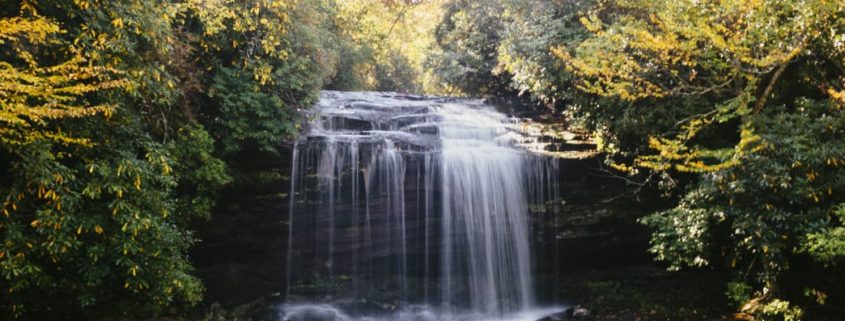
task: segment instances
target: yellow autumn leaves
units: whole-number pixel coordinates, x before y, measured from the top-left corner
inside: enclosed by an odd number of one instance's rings
[[[811,47],[833,43],[832,37],[836,37],[836,24],[845,5],[834,1],[738,0],[707,1],[669,0],[618,0],[607,8],[601,7],[581,20],[592,36],[581,43],[574,53],[563,47],[552,48],[552,53],[565,62],[568,70],[581,78],[576,86],[588,93],[605,97],[615,97],[623,101],[645,103],[670,97],[707,97],[721,99],[712,109],[678,123],[676,134],[649,138],[649,144],[658,154],[639,157],[634,165],[660,170],[673,169],[689,172],[708,172],[735,166],[737,156],[761,149],[760,138],[753,133],[753,126],[744,125],[735,148],[711,149],[697,146],[695,142],[701,131],[727,121],[739,119],[744,122],[748,115],[759,113],[767,103],[787,66]],[[845,105],[845,94],[838,90],[829,89],[830,97]],[[822,88],[841,88],[842,84],[818,84]],[[612,22],[602,21],[609,16]]]
[[[36,46],[60,48],[58,40],[53,35],[63,32],[57,24],[43,17],[33,15],[29,17],[0,18],[0,42],[15,59],[0,62],[0,134],[0,142],[11,145],[26,144],[41,140],[46,140],[64,144],[90,144],[87,139],[75,137],[63,131],[61,127],[54,125],[55,121],[65,118],[79,118],[102,114],[108,116],[115,106],[103,104],[90,104],[83,98],[87,95],[102,91],[124,87],[127,83],[119,78],[119,73],[112,69],[91,64],[77,49],[71,46],[61,49],[66,59],[43,67],[32,48]]]

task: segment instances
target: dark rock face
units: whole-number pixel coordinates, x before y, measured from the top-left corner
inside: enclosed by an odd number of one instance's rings
[[[441,285],[430,286],[431,280],[441,278],[443,230],[439,212],[442,208],[441,175],[433,169],[440,159],[416,152],[440,148],[440,142],[429,137],[441,135],[441,128],[429,123],[443,120],[415,105],[424,98],[414,96],[404,110],[409,116],[383,120],[383,107],[362,101],[353,104],[365,112],[345,117],[323,117],[318,123],[325,128],[340,128],[363,135],[372,131],[389,129],[387,123],[411,134],[391,133],[391,147],[378,142],[337,149],[335,164],[341,163],[333,179],[303,172],[317,173],[324,153],[306,149],[265,164],[254,157],[250,158],[251,165],[276,174],[281,178],[300,177],[301,189],[293,191],[300,196],[291,203],[289,180],[279,180],[271,184],[242,185],[225,193],[213,218],[199,227],[197,237],[202,240],[191,252],[198,274],[206,282],[208,302],[221,302],[224,307],[241,305],[263,297],[295,300],[297,296],[319,296],[336,302],[335,290],[348,291],[368,282],[357,283],[352,279],[354,272],[379,281],[367,289],[355,292],[371,301],[396,302],[405,290],[421,298],[439,299]],[[533,260],[531,267],[540,303],[562,299],[554,282],[545,282],[574,270],[597,269],[651,262],[646,250],[649,232],[635,221],[653,208],[620,196],[627,188],[622,181],[607,177],[594,153],[584,153],[591,145],[574,136],[575,143],[540,137],[557,151],[574,151],[579,158],[563,158],[556,161],[556,171],[552,178],[541,163],[534,170],[547,179],[525,191],[528,196],[530,243]],[[403,158],[401,165],[376,176],[368,172],[365,164],[388,147],[415,153]],[[293,244],[288,229],[291,204],[295,213],[314,213],[299,217],[294,226],[306,228],[296,233]],[[324,145],[333,143],[324,137],[308,137],[307,144]],[[290,160],[295,157],[308,159],[292,174]],[[351,215],[326,215],[327,207],[319,206],[332,197],[332,211]],[[395,158],[376,159],[383,166],[398,166]],[[365,217],[371,217],[368,233],[377,237],[365,238]],[[405,213],[400,230],[398,217],[387,214],[401,211]],[[289,293],[288,279],[295,279],[299,286]],[[290,278],[289,267],[299,270],[296,278]],[[352,193],[351,185],[357,185],[359,196]],[[357,164],[348,156],[359,153]],[[335,226],[334,233],[328,233],[325,226]],[[456,296],[466,290],[455,287]],[[362,197],[366,188],[372,197]],[[404,276],[395,277],[398,270]]]
[[[538,246],[544,247],[537,252],[554,256],[553,264],[547,267],[551,270],[562,270],[584,268],[601,268],[644,263],[652,260],[646,253],[649,231],[635,220],[658,208],[654,205],[640,202],[625,194],[630,191],[623,181],[609,176],[601,170],[601,162],[596,158],[574,160],[568,159],[561,160],[560,170],[561,198],[556,211],[552,213],[535,213],[535,225],[540,233],[537,240]]]
[[[206,289],[204,300],[194,311],[205,319],[250,317],[254,320],[270,320],[277,321],[276,314],[271,311],[264,311],[275,301],[280,301],[286,287],[284,275],[286,265],[288,200],[289,180],[291,149],[281,148],[280,154],[275,155],[261,152],[254,148],[245,147],[243,151],[227,161],[234,165],[229,169],[238,179],[221,192],[216,207],[209,220],[195,222],[191,224],[196,230],[194,236],[198,241],[188,252],[196,270],[195,275],[201,278]]]
[[[532,213],[535,237],[533,245],[535,250],[535,272],[538,279],[538,297],[549,303],[567,302],[566,288],[562,288],[561,280],[572,281],[572,276],[594,271],[653,264],[653,258],[648,252],[649,230],[637,222],[637,218],[661,208],[662,202],[641,201],[628,194],[631,190],[623,180],[611,177],[603,170],[599,156],[585,159],[562,159],[560,165],[560,198],[557,208],[550,211]]]
[[[199,240],[190,251],[190,256],[197,270],[196,274],[203,280],[206,288],[205,300],[208,304],[219,303],[226,309],[253,303],[266,297],[282,294],[286,286],[284,276],[287,246],[287,219],[288,205],[286,195],[289,184],[286,180],[276,179],[267,183],[259,184],[236,184],[223,191],[215,211],[209,221],[197,222],[195,237]],[[268,160],[263,164],[250,165],[250,169],[258,173],[283,173],[289,171],[289,165],[281,161],[271,162],[278,159],[289,159],[289,155],[276,158],[265,154],[258,157]]]

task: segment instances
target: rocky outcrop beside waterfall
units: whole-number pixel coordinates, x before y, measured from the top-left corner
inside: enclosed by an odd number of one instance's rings
[[[636,200],[630,193],[631,187],[626,185],[624,180],[614,177],[603,170],[601,161],[596,157],[581,159],[560,159],[561,189],[559,203],[554,210],[536,211],[532,214],[537,231],[535,243],[538,248],[538,268],[540,273],[564,273],[568,270],[577,269],[603,268],[646,263],[651,262],[651,257],[646,251],[648,244],[648,229],[636,222],[638,218],[661,207],[659,203]]]
[[[649,234],[646,228],[637,222],[637,218],[664,207],[666,201],[655,196],[651,190],[636,195],[631,193],[634,189],[626,180],[612,174],[602,162],[603,155],[598,153],[596,145],[587,133],[572,131],[567,128],[564,120],[551,121],[543,118],[548,116],[545,111],[536,110],[519,101],[499,101],[494,99],[498,109],[523,117],[540,119],[536,121],[523,123],[523,130],[543,143],[542,152],[557,158],[558,170],[556,201],[543,204],[534,201],[531,213],[535,238],[532,243],[536,248],[536,272],[547,275],[564,274],[574,270],[600,269],[648,263],[652,263],[652,257],[646,252]]]

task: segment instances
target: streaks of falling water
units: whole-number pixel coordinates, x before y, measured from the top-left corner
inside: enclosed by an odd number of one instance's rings
[[[532,302],[527,217],[528,210],[526,196],[524,192],[524,170],[528,164],[524,152],[513,148],[508,142],[498,139],[508,132],[504,115],[486,110],[469,109],[457,104],[447,104],[442,107],[443,119],[440,127],[443,161],[442,167],[443,179],[444,258],[442,268],[447,279],[443,297],[444,302],[455,302],[455,294],[451,292],[454,283],[469,289],[471,306],[474,310],[489,313],[497,313],[516,310],[530,306]]]
[[[402,303],[441,303],[445,309],[466,309],[488,315],[499,315],[524,309],[533,305],[529,225],[528,220],[529,203],[539,204],[555,197],[556,162],[518,147],[535,143],[538,138],[519,133],[515,121],[478,101],[378,93],[324,92],[311,117],[308,130],[295,144],[292,167],[288,263],[288,294],[344,296]]]

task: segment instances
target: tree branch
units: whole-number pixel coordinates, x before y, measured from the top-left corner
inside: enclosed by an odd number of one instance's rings
[[[779,81],[789,63],[790,62],[785,62],[779,66],[773,75],[762,95],[759,97],[754,106],[753,111],[755,114],[760,112],[764,106],[772,92],[776,83]]]

